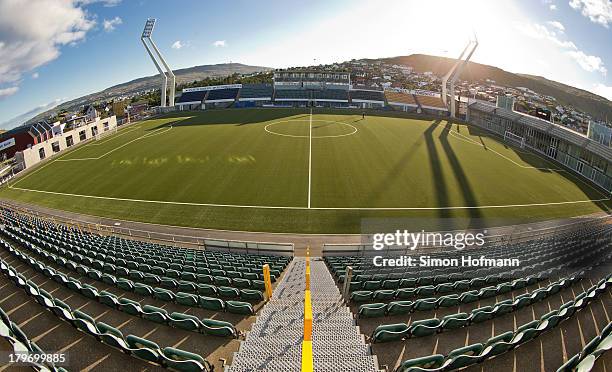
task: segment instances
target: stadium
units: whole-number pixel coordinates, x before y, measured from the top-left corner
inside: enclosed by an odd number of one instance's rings
[[[193,86],[175,92],[175,76],[151,38],[156,20],[148,19],[141,40],[161,75],[161,104],[135,120],[102,119],[94,108],[68,129],[42,122],[3,133],[0,152],[14,163],[0,190],[0,301],[2,360],[9,370],[80,371],[302,371],[609,371],[612,367],[612,275],[610,263],[612,259],[612,149],[558,124],[478,99],[455,98],[455,85],[479,43],[472,40],[442,81],[441,92],[355,84],[351,70],[309,67],[274,70],[273,82]],[[414,233],[410,245],[375,237],[402,231]],[[420,239],[430,233],[440,238],[431,243]]]

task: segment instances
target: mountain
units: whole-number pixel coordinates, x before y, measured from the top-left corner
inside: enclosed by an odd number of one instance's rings
[[[581,111],[588,113],[597,118],[612,117],[612,101],[590,92],[547,79],[543,77],[509,72],[496,67],[472,62],[468,62],[461,74],[460,79],[475,83],[489,79],[494,80],[496,85],[501,85],[511,87],[526,87],[538,93],[555,97],[561,105],[572,106]],[[407,65],[413,67],[416,72],[423,72],[430,71],[439,76],[446,74],[456,60],[448,58],[419,54],[414,54],[407,56],[402,56],[380,59],[387,63]]]
[[[40,112],[26,122],[34,122],[40,120],[53,112],[57,112],[63,109],[70,110],[110,97],[127,95],[141,91],[150,89],[159,88],[160,82],[159,75],[153,75],[132,80],[128,82],[116,85],[98,92],[83,96],[76,99],[65,102],[51,109]],[[226,64],[204,65],[196,66],[182,69],[174,70],[177,85],[203,79],[207,77],[224,77],[235,73],[242,74],[249,74],[257,72],[273,70],[271,68],[258,66],[251,66],[238,63],[224,63]],[[6,122],[7,123],[16,121],[12,119]],[[20,124],[24,121],[22,121],[15,124]]]

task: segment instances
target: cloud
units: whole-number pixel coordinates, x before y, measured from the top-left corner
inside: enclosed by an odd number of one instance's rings
[[[227,45],[225,40],[218,40],[212,43],[214,44],[211,44],[215,47],[226,47],[226,45]]]
[[[19,125],[23,124],[32,118],[46,111],[54,108],[66,100],[66,98],[59,98],[52,101],[42,105],[38,106],[31,110],[6,121],[0,124],[0,128],[6,129],[10,129]]]
[[[607,86],[604,84],[600,83],[596,83],[593,87],[593,91],[594,93],[604,97],[612,101],[612,86]]]
[[[583,16],[588,17],[590,21],[601,25],[608,28],[610,23],[612,23],[612,1],[608,0],[570,0],[569,6],[575,10],[580,11]]]
[[[520,24],[516,27],[525,34],[533,38],[548,40],[562,49],[565,49],[565,54],[572,58],[580,67],[589,72],[599,72],[605,76],[607,74],[607,70],[602,59],[600,57],[587,54],[578,48],[572,41],[566,40],[562,40],[558,37],[556,32],[551,30],[544,26],[539,24]],[[561,22],[553,21],[548,23],[557,29],[559,33],[563,33],[561,29],[565,30]]]
[[[562,40],[558,37],[556,31],[550,30],[545,26],[540,24],[534,23],[523,23],[515,25],[521,32],[530,37],[537,39],[545,39],[550,41],[558,46],[562,48],[574,49],[578,49],[574,43],[570,41],[566,40]],[[563,25],[559,23],[560,26],[563,27]]]
[[[77,3],[84,6],[93,4],[97,3],[101,3],[104,7],[113,7],[118,5],[123,0],[78,0]]]
[[[548,21],[547,24],[555,29],[560,33],[564,33],[565,29],[565,28],[562,23],[561,23],[558,21]]]
[[[115,30],[116,26],[121,25],[123,22],[121,18],[117,16],[110,20],[104,19],[103,23],[103,27],[106,32],[111,32]]]
[[[549,9],[553,11],[557,10],[557,6],[554,4],[550,4],[549,7]]]
[[[19,0],[12,0],[8,1],[0,1],[0,89],[3,84],[13,84],[20,80],[23,74],[28,72],[57,58],[60,54],[60,47],[68,44],[72,44],[84,39],[88,31],[94,27],[95,21],[88,15],[86,11],[71,1],[57,1],[45,0],[41,1]]]
[[[607,74],[607,70],[601,58],[596,56],[588,55],[583,52],[579,50],[574,51],[570,51],[566,52],[569,56],[573,58],[583,69],[589,72],[601,72],[604,76]]]
[[[173,49],[180,49],[184,47],[186,45],[179,40],[178,40],[174,42],[171,47]]]
[[[39,74],[40,73],[36,72],[32,74],[31,77],[32,79],[36,79],[39,78]]]
[[[0,100],[1,100],[10,96],[14,95],[19,89],[20,88],[16,86],[12,86],[14,87],[11,87],[0,89]]]

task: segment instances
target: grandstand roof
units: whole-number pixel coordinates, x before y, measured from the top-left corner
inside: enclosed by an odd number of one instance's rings
[[[177,102],[177,104],[183,103],[194,102],[202,102],[202,101],[205,97],[208,91],[194,91],[192,92],[183,92],[182,94]]]
[[[422,106],[437,108],[445,110],[447,109],[440,97],[429,96],[421,95],[416,95],[415,97],[416,99],[420,104]]]
[[[350,90],[349,92],[352,100],[357,102],[361,101],[365,101],[384,102],[384,95],[383,91],[369,90]]]
[[[385,91],[384,93],[387,100],[390,104],[392,103],[408,105],[419,106],[415,99],[413,95],[401,92],[389,91]]]
[[[542,132],[548,133],[553,136],[586,149],[591,152],[606,159],[612,159],[612,149],[603,145],[565,127],[549,122],[545,120],[494,106],[485,104],[481,102],[475,102],[469,105],[469,108],[496,115],[503,118],[534,128]]]

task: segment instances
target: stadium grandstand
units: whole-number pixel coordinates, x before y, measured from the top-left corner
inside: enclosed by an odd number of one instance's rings
[[[386,90],[384,93],[388,104],[392,107],[396,108],[402,111],[411,112],[416,112],[420,109],[414,95],[410,93],[404,91],[400,91]]]
[[[270,105],[272,102],[272,98],[274,94],[273,86],[270,84],[243,84],[239,96],[239,104],[237,104],[237,107],[252,107],[264,105]]]
[[[142,40],[162,79],[163,103],[144,119],[118,123],[114,115],[101,119],[93,107],[61,123],[31,123],[0,135],[0,370],[72,371],[297,372],[567,372],[612,372],[612,147],[602,144],[600,131],[590,138],[545,120],[513,111],[513,101],[503,107],[462,96],[455,111],[455,84],[466,60],[459,59],[444,79],[442,93],[397,87],[413,85],[387,76],[368,86],[353,84],[350,71],[326,66],[269,70],[273,83],[199,86],[182,89],[174,104],[174,75],[150,38],[155,20],[149,18]],[[164,99],[169,79],[171,87],[168,107]],[[365,84],[367,74],[361,71],[358,82]]]
[[[350,99],[352,104],[361,108],[380,108],[384,107],[385,103],[385,96],[383,92],[378,90],[358,89],[352,89],[349,91]]]

